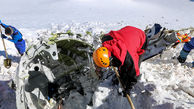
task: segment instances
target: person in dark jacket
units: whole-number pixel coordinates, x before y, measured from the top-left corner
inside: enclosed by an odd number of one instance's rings
[[[194,37],[192,38],[191,39],[189,42],[185,43],[181,51],[179,56],[177,57],[179,58],[177,58],[180,63],[184,63],[186,61],[187,57],[191,51],[193,48],[194,50]],[[194,60],[192,63],[192,67],[194,67]]]
[[[162,28],[159,24],[155,24],[154,26],[145,32],[135,27],[129,26],[127,26],[117,31],[111,31],[107,34],[105,34],[102,38],[102,47],[100,47],[96,50],[93,53],[93,58],[94,62],[97,67],[97,69],[104,67],[114,66],[117,67],[119,72],[121,81],[124,87],[124,91],[128,93],[129,93],[132,88],[132,86],[136,84],[140,75],[140,66],[141,62],[146,60],[156,55],[161,53],[166,47],[182,39],[182,37],[177,37],[176,32],[167,33],[164,28]]]
[[[2,34],[2,38],[6,39],[14,43],[16,48],[21,56],[24,54],[26,48],[25,41],[22,37],[22,35],[20,31],[14,27],[9,25],[7,25],[1,22],[1,21],[0,19],[0,24],[5,30],[5,34],[4,36],[4,34]],[[10,37],[12,38],[9,38],[7,36],[12,36]],[[6,36],[5,35],[8,35]]]

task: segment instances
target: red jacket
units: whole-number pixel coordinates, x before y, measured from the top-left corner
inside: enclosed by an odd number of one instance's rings
[[[107,48],[110,52],[109,51],[109,56],[113,55],[118,59],[120,60],[121,64],[121,66],[123,66],[125,61],[126,61],[126,57],[127,53],[128,52],[130,56],[127,56],[132,58],[132,59],[130,63],[134,64],[134,69],[136,73],[136,76],[139,76],[140,73],[139,68],[139,56],[144,53],[144,49],[142,49],[142,48],[146,41],[146,37],[144,31],[141,30],[137,28],[131,26],[127,26],[117,31],[111,31],[104,37],[109,36],[110,36],[114,39],[108,40],[104,40],[104,41],[102,45]],[[133,69],[128,69],[128,73],[130,73],[132,70]],[[122,74],[122,71],[121,72]]]

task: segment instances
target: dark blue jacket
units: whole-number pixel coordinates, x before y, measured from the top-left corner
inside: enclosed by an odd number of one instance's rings
[[[7,39],[10,41],[14,43],[17,43],[19,39],[20,41],[22,39],[22,35],[19,31],[19,29],[18,31],[15,27],[1,23],[2,27],[4,28],[11,27],[13,30],[13,34],[11,35],[12,39]]]
[[[190,52],[193,48],[194,50],[194,37],[192,38],[191,39],[189,42],[185,43],[183,49],[188,52]]]

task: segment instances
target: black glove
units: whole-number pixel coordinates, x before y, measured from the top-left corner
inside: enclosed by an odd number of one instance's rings
[[[8,39],[7,36],[6,36],[3,34],[0,36],[4,39]]]
[[[123,92],[123,96],[126,97],[126,94],[130,95],[131,89],[125,89]]]
[[[177,56],[177,60],[181,63],[184,63],[186,60],[186,58],[182,58],[180,55],[178,58]]]
[[[124,84],[123,87],[124,87],[123,94],[125,98],[127,93],[129,96],[131,94],[131,90],[132,90],[135,83],[133,82],[131,82],[131,83],[125,86]]]

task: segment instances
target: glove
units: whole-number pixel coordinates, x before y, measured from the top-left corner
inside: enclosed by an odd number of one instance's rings
[[[186,60],[186,58],[182,58],[180,55],[178,58],[177,56],[177,60],[181,63],[184,63]]]
[[[2,23],[0,19],[0,24],[2,24]]]
[[[131,89],[125,89],[123,92],[123,97],[126,97],[126,94],[130,95],[131,93]]]
[[[8,37],[3,34],[0,36],[4,39],[8,39]]]
[[[188,34],[180,35],[182,34],[178,33],[177,34],[178,41],[177,42],[185,43],[190,41],[191,39],[190,35],[189,37]]]
[[[124,89],[123,91],[124,97],[126,94],[130,95],[131,93],[132,88],[133,90],[135,83],[136,85],[136,82],[132,82],[128,84],[127,85],[123,84]]]

